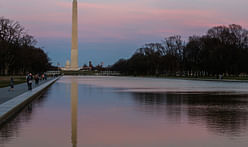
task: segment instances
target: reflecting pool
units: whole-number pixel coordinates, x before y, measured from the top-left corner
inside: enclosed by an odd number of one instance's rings
[[[8,122],[0,127],[0,147],[70,147],[163,147],[197,147],[201,146],[210,147],[248,147],[248,83],[242,82],[229,82],[199,81],[151,78],[117,77],[111,77],[65,76],[49,88],[30,104]]]

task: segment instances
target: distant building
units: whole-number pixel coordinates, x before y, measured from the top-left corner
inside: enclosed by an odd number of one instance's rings
[[[93,68],[92,62],[90,60],[89,63],[89,67]]]
[[[93,69],[85,64],[81,69],[83,71],[91,71]]]
[[[92,62],[90,61],[89,60],[89,64],[88,67],[85,63],[84,66],[80,69],[83,71],[92,71],[94,67],[93,66]]]
[[[68,60],[67,59],[65,68],[70,68],[70,61]]]

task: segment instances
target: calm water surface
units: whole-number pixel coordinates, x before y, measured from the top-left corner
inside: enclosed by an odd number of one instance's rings
[[[230,82],[215,82],[165,79],[143,78],[113,77],[63,77],[44,93],[7,123],[0,127],[0,147],[98,147],[203,147],[248,147],[248,83]]]

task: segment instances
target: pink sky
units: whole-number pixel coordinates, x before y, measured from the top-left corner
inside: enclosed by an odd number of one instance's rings
[[[248,0],[238,0],[234,1],[230,0],[78,0],[79,10],[79,44],[83,44],[81,49],[83,53],[85,48],[92,48],[93,44],[100,44],[93,49],[101,51],[111,49],[115,49],[115,56],[123,57],[117,53],[123,54],[123,48],[116,48],[118,43],[124,44],[127,43],[127,53],[124,57],[130,56],[131,51],[147,42],[156,41],[158,42],[167,36],[179,34],[186,38],[191,35],[202,35],[209,28],[216,25],[226,25],[236,23],[248,29],[248,20],[246,15],[248,11],[246,7],[248,4]],[[56,57],[54,50],[59,49],[59,46],[54,45],[50,40],[63,41],[66,48],[63,48],[65,54],[70,47],[71,27],[71,0],[0,0],[0,15],[18,21],[27,29],[29,33],[35,36],[40,41],[40,45],[45,47],[55,61],[63,62],[64,58],[61,56],[67,56],[62,54]],[[109,57],[103,57],[106,62],[113,63],[115,59],[109,59]],[[89,59],[82,59],[82,63]],[[108,43],[108,47],[103,45]]]

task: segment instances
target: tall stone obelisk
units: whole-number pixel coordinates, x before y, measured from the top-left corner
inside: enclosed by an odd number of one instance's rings
[[[71,55],[71,70],[79,70],[78,65],[78,13],[77,4],[77,0],[73,0],[73,4],[71,5],[73,5],[72,14],[72,38]]]

